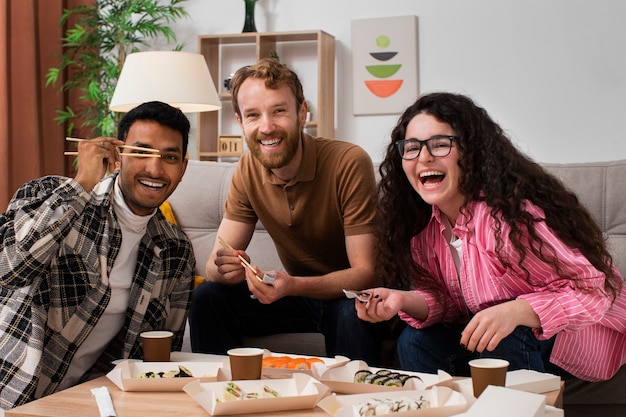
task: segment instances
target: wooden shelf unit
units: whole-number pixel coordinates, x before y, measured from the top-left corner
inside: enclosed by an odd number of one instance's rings
[[[234,121],[230,94],[224,91],[223,81],[239,67],[255,63],[259,58],[268,57],[272,53],[278,53],[280,59],[297,73],[303,85],[316,84],[315,95],[308,94],[305,87],[305,98],[314,106],[313,119],[306,123],[305,129],[315,131],[315,135],[330,138],[334,138],[335,88],[335,37],[321,30],[312,31],[240,33],[221,35],[202,35],[198,37],[199,52],[205,57],[208,67],[222,103],[222,110],[218,111],[198,113],[197,122],[197,144],[198,160],[215,160],[221,155],[218,151],[218,139],[220,135],[233,135],[233,129],[226,129],[225,125]],[[306,79],[315,77],[308,74],[303,74],[294,67],[299,55],[293,51],[301,51],[305,54],[312,55],[311,50],[315,50],[315,56],[307,56],[307,62],[310,58],[315,61],[317,66],[315,80]],[[229,49],[239,53],[238,60],[229,58]],[[226,120],[229,109],[232,120]]]

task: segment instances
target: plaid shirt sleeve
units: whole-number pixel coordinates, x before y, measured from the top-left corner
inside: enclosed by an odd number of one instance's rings
[[[75,180],[62,177],[50,176],[27,183],[18,190],[9,204],[7,212],[0,215],[0,234],[2,238],[0,250],[0,285],[5,288],[17,289],[27,286],[37,277],[46,271],[51,260],[56,255],[58,246],[64,235],[69,232],[73,219],[82,212],[90,197]],[[58,221],[53,221],[56,217],[60,217]]]
[[[43,352],[47,319],[46,299],[49,295],[46,278],[63,236],[70,230],[72,219],[82,212],[90,197],[77,182],[65,177],[49,176],[26,183],[17,192],[9,204],[7,211],[0,216],[0,355],[3,359],[0,370],[3,377],[0,386],[0,407],[7,408],[31,400],[34,395]]]

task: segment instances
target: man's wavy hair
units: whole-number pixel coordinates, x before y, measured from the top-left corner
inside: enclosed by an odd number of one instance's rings
[[[231,80],[230,84],[232,95],[232,101],[235,113],[241,117],[241,112],[238,103],[238,92],[243,82],[249,78],[264,80],[266,88],[274,90],[286,85],[291,89],[296,99],[296,110],[300,108],[305,99],[302,85],[296,73],[274,58],[262,58],[256,64],[243,67],[236,71]]]
[[[403,113],[392,132],[385,157],[379,168],[380,173],[377,229],[376,233],[380,247],[377,265],[379,276],[385,277],[387,286],[404,289],[419,288],[431,292],[441,301],[445,300],[443,283],[433,277],[412,260],[410,245],[411,238],[425,228],[431,219],[432,207],[423,200],[410,184],[402,168],[402,160],[394,141],[405,139],[407,125],[418,113],[428,114],[451,126],[459,140],[455,142],[461,154],[458,164],[461,170],[459,189],[466,201],[485,201],[491,209],[500,262],[510,267],[508,255],[503,252],[502,220],[512,228],[509,238],[521,257],[520,266],[526,273],[526,279],[530,280],[530,273],[523,265],[529,251],[554,268],[562,277],[576,282],[576,287],[583,289],[587,286],[561,268],[557,254],[550,242],[543,241],[536,232],[535,225],[543,221],[569,246],[577,249],[600,271],[606,275],[604,291],[614,299],[623,282],[616,273],[602,233],[588,211],[579,201],[575,194],[566,188],[562,182],[517,150],[498,124],[494,122],[485,110],[479,107],[469,97],[447,93],[433,93],[421,97]],[[524,200],[531,201],[545,212],[545,219],[534,217],[524,210]],[[527,244],[523,238],[526,232],[529,236]]]

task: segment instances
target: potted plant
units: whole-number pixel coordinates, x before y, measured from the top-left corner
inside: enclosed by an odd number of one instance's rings
[[[73,108],[68,105],[65,109],[57,111],[59,115],[54,119],[60,124],[66,124],[67,136],[73,136],[77,129],[86,129],[94,136],[115,136],[119,114],[109,110],[109,104],[125,59],[127,54],[139,51],[139,46],[147,46],[151,40],[161,37],[168,42],[175,42],[176,36],[168,24],[189,15],[180,4],[187,0],[96,0],[93,5],[80,5],[70,9],[65,9],[60,21],[61,25],[67,24],[70,19],[74,22],[66,31],[62,40],[65,51],[61,58],[60,66],[49,69],[46,75],[46,86],[51,85],[56,86],[65,71],[67,79],[59,85],[60,91],[70,93],[78,91],[81,104]],[[183,45],[177,45],[175,49],[180,50]]]

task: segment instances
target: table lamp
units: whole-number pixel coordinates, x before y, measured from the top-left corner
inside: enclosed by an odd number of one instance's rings
[[[119,112],[127,112],[140,104],[150,101],[161,101],[179,109],[184,113],[220,110],[221,104],[216,89],[206,63],[204,56],[200,54],[177,51],[148,51],[129,54],[125,61],[109,106],[111,110]]]

